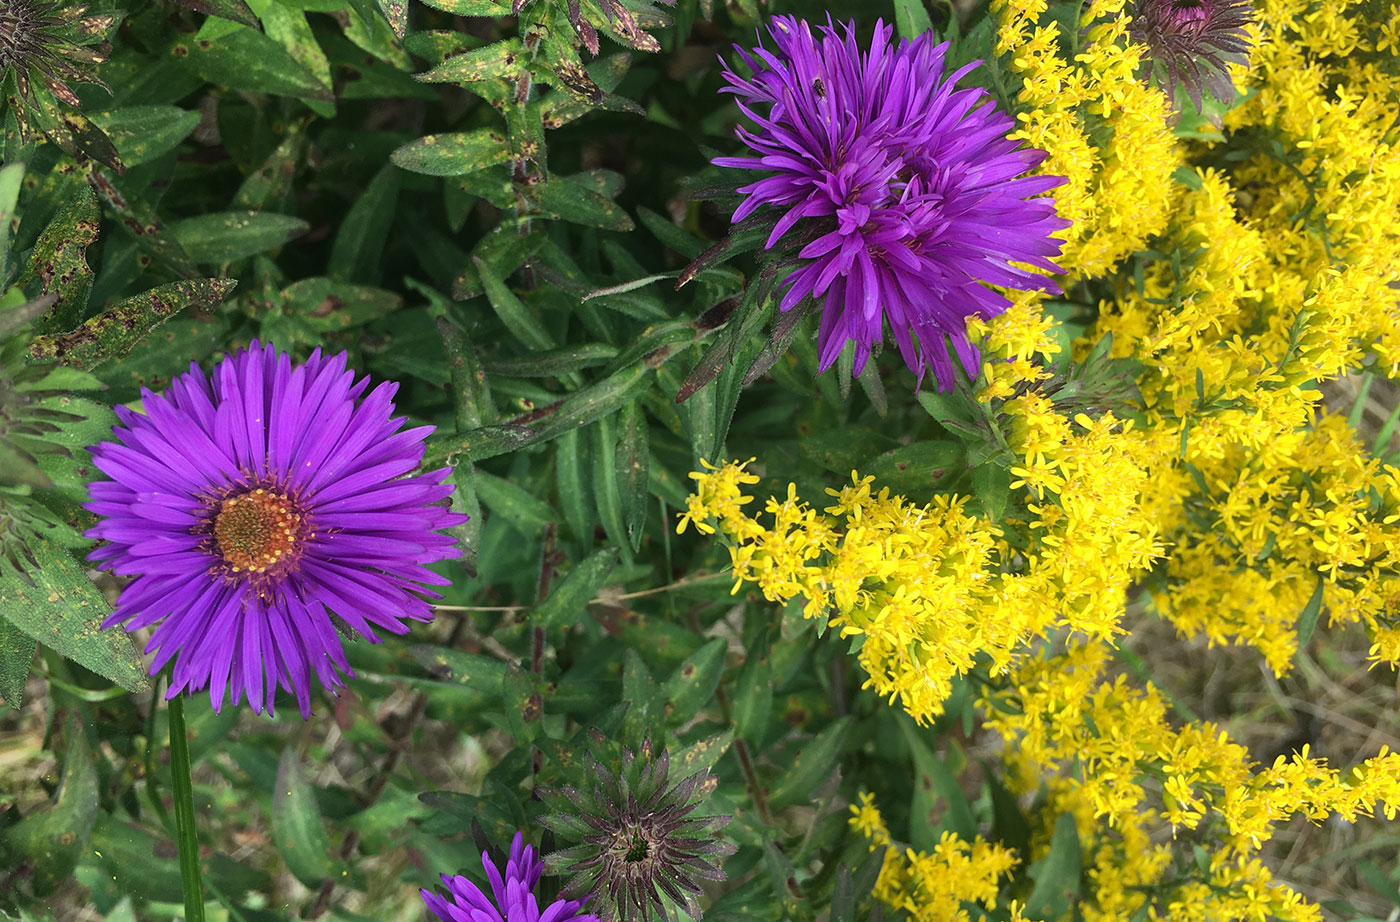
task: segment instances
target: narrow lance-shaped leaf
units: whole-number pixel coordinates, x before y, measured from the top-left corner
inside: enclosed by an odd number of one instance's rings
[[[437,176],[450,176],[463,175],[508,162],[511,157],[511,149],[505,134],[496,129],[482,128],[466,132],[432,135],[425,136],[401,146],[391,154],[391,162],[402,169],[421,174]]]
[[[186,218],[171,225],[171,232],[197,263],[225,263],[274,249],[306,232],[310,228],[307,222],[294,216],[259,212],[224,212]]]
[[[619,552],[614,548],[604,548],[594,553],[573,568],[558,583],[548,597],[530,615],[532,622],[538,626],[548,628],[566,628],[581,620],[586,613],[586,606],[597,594],[617,565]]]
[[[649,454],[646,416],[639,403],[635,401],[624,405],[619,418],[619,437],[617,445],[615,466],[617,471],[622,507],[623,522],[629,543],[634,552],[639,551],[650,502],[648,483]]]
[[[333,873],[334,863],[330,855],[329,843],[316,802],[314,792],[292,747],[288,746],[283,752],[278,767],[272,802],[273,807],[271,821],[274,844],[286,863],[287,868],[307,887],[315,888]]]
[[[186,307],[195,304],[210,308],[222,301],[237,284],[233,279],[202,279],[169,283],[122,301],[68,333],[37,337],[30,346],[30,356],[36,359],[52,358],[88,371],[105,361],[123,357],[149,332]]]

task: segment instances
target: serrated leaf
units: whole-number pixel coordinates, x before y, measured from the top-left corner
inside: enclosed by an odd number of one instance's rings
[[[329,842],[316,801],[315,795],[293,748],[289,745],[283,752],[279,762],[272,800],[271,830],[274,843],[289,870],[307,887],[315,889],[333,873],[335,863],[331,857]]]
[[[172,106],[129,106],[103,113],[93,113],[90,117],[111,139],[127,168],[154,160],[175,148],[199,125],[201,113]]]
[[[530,620],[538,626],[553,629],[566,629],[586,617],[588,603],[594,598],[617,566],[619,552],[614,548],[605,548],[595,552],[571,569],[554,587],[547,598],[530,613]]]
[[[238,282],[232,279],[198,279],[168,283],[122,301],[68,333],[37,337],[30,345],[30,355],[35,359],[51,358],[88,371],[107,360],[123,358],[148,333],[186,307],[195,304],[211,308],[221,302]]]
[[[34,639],[6,621],[0,619],[0,712],[8,708],[18,708],[22,702],[23,694],[36,649],[36,643]]]
[[[675,669],[662,688],[665,712],[668,721],[673,724],[686,724],[713,698],[726,665],[727,640],[715,637],[686,659]]]
[[[301,235],[310,228],[307,222],[294,216],[261,212],[247,211],[206,214],[180,220],[170,225],[170,231],[195,262],[216,264],[228,262],[272,250]]]
[[[771,787],[769,801],[771,807],[776,808],[792,804],[809,802],[812,790],[835,770],[839,759],[852,718],[848,717],[840,718],[829,725],[803,747],[786,770]]]
[[[421,174],[437,176],[454,176],[463,175],[507,162],[511,159],[511,150],[505,134],[495,129],[482,128],[466,132],[423,136],[400,147],[391,154],[391,162],[402,169]]]
[[[37,567],[28,571],[32,586],[13,573],[0,576],[0,617],[50,648],[130,691],[147,691],[150,686],[144,667],[128,635],[121,629],[102,630],[101,625],[110,612],[107,602],[87,578],[82,568],[68,551],[40,535],[34,535],[26,543]]]

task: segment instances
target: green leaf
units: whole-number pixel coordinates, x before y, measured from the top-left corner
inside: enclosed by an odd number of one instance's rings
[[[284,748],[279,764],[272,799],[271,826],[274,843],[290,871],[307,887],[315,889],[333,873],[335,865],[330,853],[330,846],[316,802],[315,795],[292,746]]]
[[[628,545],[624,525],[616,464],[618,444],[616,426],[612,414],[598,420],[593,429],[592,456],[593,463],[594,497],[600,521],[611,542],[621,548]]]
[[[531,612],[531,620],[538,626],[553,629],[560,628],[567,629],[587,616],[587,605],[597,594],[617,566],[619,554],[616,548],[604,548],[592,554],[569,571],[555,586],[546,599]]]
[[[465,84],[488,80],[512,77],[527,65],[529,58],[520,39],[511,38],[475,50],[454,55],[430,71],[416,76],[419,81],[430,83],[454,83]]]
[[[1320,575],[1314,590],[1299,617],[1297,625],[1297,644],[1299,651],[1303,650],[1309,642],[1316,628],[1323,605],[1324,580]]]
[[[966,469],[965,452],[960,443],[952,441],[924,441],[886,451],[861,464],[858,469],[862,475],[874,476],[877,487],[886,487],[917,502],[928,502],[937,487],[945,478],[960,475]]]
[[[104,113],[92,113],[91,118],[108,136],[116,147],[123,162],[128,168],[154,160],[175,148],[199,125],[201,113],[172,106],[130,106]]]
[[[940,826],[933,821],[938,811],[938,803],[941,799],[946,806],[942,826],[968,842],[976,835],[976,823],[966,798],[955,776],[919,736],[916,728],[911,720],[899,719],[900,727],[910,748],[915,770],[910,812],[910,844],[918,850],[930,852],[937,846],[941,831]]]
[[[304,123],[295,121],[289,125],[285,136],[257,169],[245,177],[232,202],[232,209],[239,210],[260,211],[271,206],[272,210],[289,205],[293,185],[306,143]]]
[[[344,217],[333,243],[328,270],[330,276],[346,281],[374,283],[377,279],[385,245],[392,227],[400,183],[400,172],[392,166],[386,166],[379,171]]]
[[[924,0],[894,0],[894,9],[895,23],[901,38],[912,39],[932,29],[932,22],[924,6]],[[952,14],[956,17],[956,11]]]
[[[0,617],[50,648],[130,691],[147,691],[150,687],[142,662],[128,636],[121,628],[102,629],[101,624],[110,612],[107,602],[87,578],[82,568],[67,551],[39,534],[26,541],[37,567],[27,571],[33,585],[12,572],[0,577]]]
[[[675,669],[662,688],[665,714],[668,722],[675,725],[681,725],[690,722],[701,709],[711,701],[725,668],[728,642],[723,638],[714,638],[686,659]]]
[[[497,129],[481,128],[473,131],[423,136],[400,147],[391,154],[391,163],[411,172],[435,176],[452,176],[463,175],[507,162],[511,159],[511,151],[506,136]]]
[[[24,176],[25,164],[16,162],[0,167],[0,282],[8,278],[7,264],[9,251],[11,224],[16,215],[16,207]]]
[[[514,425],[497,425],[481,427],[465,432],[440,433],[429,437],[425,443],[425,452],[422,465],[426,471],[445,465],[454,465],[478,461],[513,451],[530,443],[535,435],[534,430],[526,426]]]
[[[412,656],[438,679],[454,681],[493,695],[498,692],[506,671],[506,664],[500,660],[489,657],[434,645],[418,644],[409,648]]]
[[[255,29],[259,26],[258,20],[243,0],[179,0],[183,5],[199,12],[233,21]]]
[[[628,645],[624,657],[621,700],[629,705],[625,716],[622,734],[624,743],[636,746],[652,729],[657,688],[645,663],[635,649]]]
[[[89,370],[106,361],[123,357],[152,330],[189,305],[213,307],[222,301],[238,282],[232,279],[197,279],[168,283],[122,301],[68,333],[37,337],[30,345],[30,355],[36,359],[53,358],[66,364]]]
[[[57,799],[47,810],[29,816],[7,831],[0,845],[0,856],[11,849],[28,858],[35,870],[31,884],[37,895],[46,895],[68,881],[83,851],[99,810],[99,788],[97,774],[81,723],[75,718],[69,722],[67,732],[68,748]],[[13,868],[23,862],[5,862]]]
[[[733,689],[732,716],[737,735],[755,745],[761,744],[772,714],[774,687],[773,669],[766,653],[759,655],[757,651],[751,650]]]
[[[472,250],[472,257],[480,259],[492,266],[498,276],[505,277],[512,273],[541,249],[546,239],[542,232],[538,231],[521,234],[509,221],[498,226],[478,242]],[[453,283],[452,296],[455,300],[465,300],[485,292],[474,263],[470,263]]]
[[[770,806],[774,808],[810,801],[811,791],[836,769],[852,719],[848,716],[834,721],[803,747],[789,766],[771,787],[769,801]]]
[[[0,710],[20,707],[21,701],[36,649],[36,643],[34,639],[6,621],[0,620]]]
[[[1080,878],[1082,870],[1081,849],[1074,815],[1066,813],[1056,818],[1049,854],[1029,867],[1028,873],[1036,883],[1026,903],[1024,911],[1026,917],[1051,920],[1064,918],[1080,893]]]
[[[183,61],[208,82],[237,90],[331,102],[335,101],[331,91],[312,73],[289,54],[285,48],[272,38],[252,28],[245,28],[213,41],[205,42],[183,39],[171,46],[170,53],[176,60]]]
[[[640,549],[650,502],[649,487],[649,454],[646,417],[639,403],[634,401],[625,405],[620,414],[615,463],[622,509],[622,518],[628,541],[634,553]]]
[[[613,201],[572,178],[556,176],[527,189],[525,194],[542,216],[577,224],[627,232],[633,228],[633,223],[625,211]]]
[[[484,287],[488,300],[502,322],[516,339],[532,350],[546,350],[554,348],[556,343],[539,318],[526,307],[489,264],[477,257],[473,257],[473,262]]]
[[[618,410],[645,388],[652,370],[643,362],[622,369],[603,379],[576,392],[568,398],[551,414],[531,424],[536,431],[536,442],[548,441],[568,430],[585,426]],[[611,458],[615,443],[608,445]]]
[[[987,517],[995,521],[1000,519],[1004,513],[1010,500],[1010,474],[1008,470],[995,462],[986,462],[973,469],[972,474],[972,494],[981,505]]]
[[[593,532],[591,491],[585,485],[585,449],[579,436],[579,430],[573,428],[558,438],[555,449],[555,466],[556,482],[561,508],[570,533],[575,540],[591,544]]]
[[[500,518],[525,537],[533,539],[538,539],[548,524],[556,521],[557,517],[548,505],[528,491],[507,480],[478,470],[476,474],[476,485],[481,502],[489,509],[493,516]]]
[[[100,214],[95,194],[88,185],[83,184],[42,233],[36,243],[25,271],[15,284],[25,286],[37,279],[40,285],[37,293],[58,295],[58,302],[39,323],[40,330],[47,333],[72,327],[80,321],[86,308],[92,283],[92,271],[86,261],[86,250],[98,237]]]
[[[1357,864],[1357,869],[1360,874],[1374,890],[1392,903],[1395,907],[1400,908],[1400,889],[1387,876],[1382,870],[1373,863],[1368,861],[1364,861]]]
[[[214,213],[187,218],[173,223],[169,230],[197,263],[224,263],[272,250],[301,235],[310,228],[304,220],[288,215],[249,211]]]
[[[494,374],[510,377],[526,378],[539,377],[559,377],[569,373],[605,363],[619,354],[618,347],[603,343],[585,343],[526,355],[491,359],[482,363],[486,370]]]
[[[511,0],[422,0],[427,5],[459,16],[491,18],[495,19],[512,15]]]

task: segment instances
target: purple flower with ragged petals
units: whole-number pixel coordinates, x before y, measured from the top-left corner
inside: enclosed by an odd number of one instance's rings
[[[405,620],[431,620],[425,585],[449,583],[426,565],[460,555],[453,540],[438,531],[466,520],[446,507],[452,490],[447,469],[405,477],[420,464],[430,426],[403,430],[404,419],[393,415],[396,384],[385,382],[367,393],[370,380],[347,369],[345,353],[325,358],[318,349],[303,365],[256,341],[248,349],[223,359],[208,376],[194,364],[161,395],[142,389],[142,414],[117,406],[116,440],[92,447],[94,465],[111,479],[91,483],[86,508],[101,518],[86,535],[105,541],[90,556],[102,568],[132,578],[103,627],[124,624],[128,631],[157,624],[146,649],[154,653],[152,676],[174,659],[168,696],[207,689],[215,711],[228,695],[236,706],[245,694],[254,712],[271,711],[278,685],[294,694],[303,717],[309,716],[312,675],[332,691],[350,671],[339,634],[343,631],[378,642],[377,629],[400,635],[408,630]]]
[[[738,189],[746,198],[732,218],[738,223],[766,205],[782,209],[765,245],[794,249],[798,267],[787,276],[780,308],[788,311],[810,296],[824,301],[819,336],[820,369],[828,369],[848,341],[855,343],[854,370],[860,372],[887,322],[906,363],[920,378],[931,365],[941,390],[952,389],[956,376],[945,345],[950,341],[970,378],[978,374],[980,358],[966,334],[967,317],[1000,314],[1011,302],[986,286],[1059,291],[1051,280],[1027,266],[1055,273],[1060,242],[1049,235],[1068,226],[1043,193],[1063,182],[1061,177],[1027,175],[1046,155],[1007,138],[1015,123],[977,88],[957,89],[954,84],[977,63],[944,74],[947,44],[936,44],[928,33],[892,46],[892,27],[878,21],[868,53],[857,47],[853,24],[821,27],[817,36],[807,22],[781,15],[768,27],[776,48],[736,49],[752,74],[744,78],[725,65],[724,76],[751,126],[740,125],[735,132],[756,156],[716,158],[716,165],[761,171],[770,174]]]
[[[543,865],[532,846],[525,844],[522,833],[516,832],[503,874],[485,851],[481,853],[481,861],[492,890],[489,896],[466,877],[443,874],[441,880],[447,891],[444,896],[427,889],[421,889],[420,893],[427,907],[443,922],[600,922],[598,916],[580,911],[592,896],[577,900],[558,899],[541,911],[534,891],[543,871]]]
[[[1204,91],[1223,103],[1234,99],[1235,90],[1227,69],[1228,64],[1245,65],[1252,44],[1247,28],[1255,16],[1251,0],[1136,0],[1130,8],[1129,36],[1147,46],[1150,60],[1165,72],[1165,91],[1174,106],[1176,85],[1182,84],[1199,112],[1202,107]]]

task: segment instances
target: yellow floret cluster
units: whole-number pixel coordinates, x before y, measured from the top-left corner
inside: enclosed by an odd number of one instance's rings
[[[789,489],[757,507],[748,491],[760,481],[744,464],[703,470],[683,523],[724,538],[737,580],[855,637],[867,685],[924,724],[937,717],[959,674],[982,676],[981,723],[1004,741],[1000,777],[1031,811],[1032,842],[1024,854],[949,835],[931,855],[895,845],[871,796],[852,808],[851,827],[886,853],[875,896],[923,922],[966,919],[977,906],[1019,920],[1027,890],[1005,882],[1061,846],[1067,826],[1076,836],[1084,875],[1073,917],[1089,920],[1322,919],[1320,910],[1274,876],[1260,852],[1284,822],[1400,813],[1400,755],[1384,748],[1353,766],[1333,767],[1306,747],[1261,765],[1219,725],[1182,717],[1157,689],[1116,674],[1114,645],[1133,617],[1164,617],[1184,636],[1252,648],[1275,675],[1292,668],[1303,631],[1361,625],[1374,663],[1400,665],[1400,470],[1383,462],[1322,399],[1327,382],[1359,370],[1394,379],[1400,365],[1400,2],[1257,0],[1250,65],[1231,70],[1240,93],[1215,130],[1182,129],[1162,92],[1144,79],[1143,48],[1130,41],[1124,0],[1087,0],[1076,23],[1051,14],[1044,0],[993,0],[1001,66],[1022,139],[1049,152],[1039,171],[1067,178],[1053,193],[1067,229],[1059,281],[1067,293],[1052,317],[1044,292],[1006,292],[1012,306],[996,319],[968,323],[985,361],[972,394],[989,465],[1006,471],[1007,501],[989,505],[984,489],[913,504],[858,473],[819,511]],[[1070,336],[1058,322],[1091,290]]]

